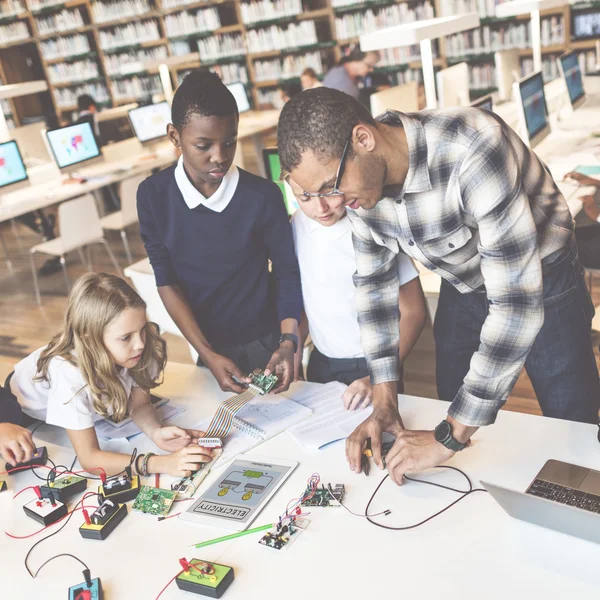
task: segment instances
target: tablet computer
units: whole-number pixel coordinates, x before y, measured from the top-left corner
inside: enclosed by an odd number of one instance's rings
[[[238,458],[228,465],[187,511],[181,513],[180,518],[186,520],[236,531],[243,531],[249,526],[297,466],[298,462],[281,459],[272,460],[260,457],[247,458],[249,459]]]

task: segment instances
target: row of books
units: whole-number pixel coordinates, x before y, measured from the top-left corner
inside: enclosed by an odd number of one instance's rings
[[[115,54],[107,55],[104,62],[106,71],[109,76],[122,75],[133,72],[144,70],[144,63],[152,61],[152,62],[167,58],[168,55],[166,46],[159,46],[154,48],[135,50]]]
[[[573,32],[572,34],[574,38],[587,38],[600,37],[600,12],[595,12],[593,13],[575,14],[573,18]]]
[[[160,78],[154,74],[150,76],[143,76],[135,77],[113,81],[112,86],[114,98],[118,101],[131,99],[150,98],[154,95],[162,93],[162,88]]]
[[[246,35],[247,46],[250,53],[256,53],[310,45],[318,43],[317,33],[314,21],[308,20],[297,23],[291,23],[286,26],[282,27],[274,25],[268,28],[249,30]]]
[[[40,42],[41,52],[44,59],[49,60],[53,60],[86,53],[90,51],[89,38],[83,34],[75,34],[75,35],[59,37]]]
[[[239,32],[234,34],[226,34],[213,36],[205,39],[198,40],[198,49],[201,59],[205,61],[211,61],[230,56],[242,55],[246,54],[246,49],[243,37]]]
[[[257,0],[249,2],[242,2],[240,5],[242,22],[246,24],[250,24],[258,22],[278,19],[301,14],[303,9],[301,0]]]
[[[256,81],[263,81],[289,79],[299,77],[304,70],[309,67],[315,70],[317,74],[323,74],[323,67],[320,52],[313,52],[303,55],[295,56],[288,56],[281,59],[264,61],[256,61],[254,65],[256,73]]]
[[[335,23],[337,39],[346,39],[376,31],[382,28],[434,17],[434,8],[428,0],[420,4],[410,6],[408,3],[396,4],[379,9],[367,10],[362,12],[348,13],[335,18]]]
[[[597,73],[599,71],[600,67],[598,63],[597,56],[595,51],[585,51],[578,53],[578,59],[581,71],[587,74],[593,73]]]
[[[24,21],[20,21],[4,25],[0,25],[0,45],[7,43],[20,41],[29,38],[29,29]]]
[[[68,10],[64,10],[45,17],[37,17],[35,19],[38,32],[42,35],[47,35],[75,29],[85,26],[81,11],[77,9]]]
[[[494,64],[477,64],[475,65],[469,65],[469,88],[472,90],[487,90],[497,87],[496,78],[496,70]]]
[[[4,17],[17,16],[26,11],[27,9],[24,4],[21,0],[0,0],[0,17]]]
[[[209,69],[217,74],[225,84],[228,84],[237,82],[248,83],[248,76],[246,67],[234,63],[224,65],[217,65]],[[191,71],[189,70],[186,70],[178,72],[178,84],[181,84],[186,75]]]
[[[396,72],[388,75],[390,80],[391,85],[395,86],[398,85],[402,85],[413,81],[419,83],[423,83],[423,77],[421,69],[406,69],[408,70]]]
[[[379,51],[380,57],[381,57],[376,67],[383,67],[401,65],[414,61],[420,60],[420,48],[417,44],[412,46],[390,48]]]
[[[105,50],[128,46],[143,42],[158,40],[161,38],[157,21],[151,19],[149,20],[136,22],[116,27],[111,30],[103,30],[99,31],[100,46]]]
[[[217,29],[221,27],[221,22],[218,11],[215,7],[189,12],[184,11],[167,15],[164,20],[167,34],[170,37],[174,37],[210,31]]]
[[[542,72],[543,78],[546,83],[559,77],[559,70],[557,60],[553,57],[544,57],[542,61]],[[521,60],[521,76],[525,76],[534,72],[533,58],[526,58]]]
[[[440,0],[440,16],[450,16],[472,12],[476,12],[482,19],[488,17],[495,17],[496,6],[508,0]]]
[[[60,63],[48,66],[48,74],[50,82],[54,84],[76,82],[97,78],[101,76],[97,62],[89,59],[70,62]]]
[[[76,106],[78,97],[84,94],[90,94],[98,103],[102,103],[110,101],[110,97],[107,89],[105,85],[100,83],[90,83],[78,86],[65,88],[58,88],[54,90],[54,95],[57,105],[61,108]]]
[[[118,19],[134,17],[139,16],[151,11],[151,7],[148,0],[113,0],[111,1],[96,1],[91,4],[92,15],[96,23],[101,23],[111,21]]]
[[[33,13],[47,9],[51,7],[60,5],[64,4],[64,0],[29,0],[28,4],[30,9]]]

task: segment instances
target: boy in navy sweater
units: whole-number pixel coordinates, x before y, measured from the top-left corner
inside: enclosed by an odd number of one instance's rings
[[[242,380],[255,368],[264,368],[280,377],[275,392],[286,390],[293,379],[293,356],[298,343],[297,328],[302,308],[300,277],[290,227],[281,193],[275,184],[237,168],[233,163],[236,149],[239,114],[234,98],[215,73],[197,69],[188,75],[177,90],[172,104],[172,123],[167,126],[168,138],[182,152],[178,164],[148,178],[139,186],[137,198],[141,235],[154,271],[159,294],[168,312],[184,336],[199,354],[199,362],[210,369],[222,389],[239,393],[244,390],[232,377]]]

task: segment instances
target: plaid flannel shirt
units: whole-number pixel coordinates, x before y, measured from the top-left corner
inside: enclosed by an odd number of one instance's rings
[[[545,165],[499,117],[487,111],[467,108],[405,114],[390,111],[377,118],[383,123],[404,128],[409,146],[409,170],[402,189],[384,189],[385,197],[371,210],[347,211],[352,224],[357,266],[354,281],[357,291],[358,315],[362,342],[373,384],[397,380],[399,373],[398,343],[399,339],[398,279],[397,258],[399,252],[404,252],[438,274],[463,294],[477,290],[487,292],[489,312],[482,329],[479,348],[472,358],[469,370],[448,414],[467,426],[480,426],[493,423],[517,378],[544,320],[542,277],[542,264],[550,263],[569,244],[573,229],[573,220],[566,203]]]

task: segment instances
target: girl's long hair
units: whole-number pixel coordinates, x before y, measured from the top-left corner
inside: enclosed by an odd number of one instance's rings
[[[54,357],[60,357],[78,368],[90,390],[95,411],[100,415],[118,422],[126,418],[128,398],[125,389],[118,377],[118,369],[103,342],[104,328],[128,308],[146,308],[146,304],[133,288],[120,278],[106,273],[86,273],[79,278],[70,293],[63,328],[50,342],[41,354],[37,364],[36,381],[49,381],[49,364]],[[166,362],[166,343],[160,336],[158,326],[154,323],[148,322],[145,327],[146,340],[140,361],[128,372],[138,387],[148,390],[158,386],[162,381],[162,375]],[[73,397],[81,391],[77,390]]]

